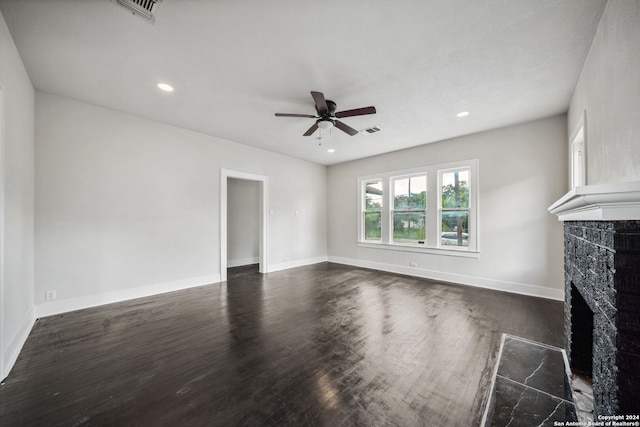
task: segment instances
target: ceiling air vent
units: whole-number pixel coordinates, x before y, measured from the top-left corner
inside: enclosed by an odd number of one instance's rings
[[[366,132],[372,134],[370,133],[375,133],[380,131],[381,129],[379,127],[375,126],[370,128],[365,129]]]
[[[157,12],[157,6],[162,0],[111,0],[112,2],[121,6],[125,8],[130,12],[152,23],[155,21],[155,17]]]

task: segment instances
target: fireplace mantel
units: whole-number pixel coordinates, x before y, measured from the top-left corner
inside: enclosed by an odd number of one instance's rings
[[[640,181],[616,184],[590,185],[577,187],[569,192],[550,206],[547,211],[558,216],[559,221],[609,221],[640,220]]]

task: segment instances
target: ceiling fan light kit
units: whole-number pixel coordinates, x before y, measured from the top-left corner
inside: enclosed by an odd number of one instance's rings
[[[313,118],[317,120],[302,136],[310,136],[319,128],[322,130],[327,130],[335,127],[352,136],[358,134],[359,132],[337,119],[340,118],[349,117],[372,114],[376,114],[376,109],[372,106],[336,112],[337,105],[333,101],[325,99],[324,94],[316,91],[311,91],[311,95],[314,100],[316,110],[318,115],[316,116],[304,114],[284,113],[275,113],[275,116],[282,117]]]

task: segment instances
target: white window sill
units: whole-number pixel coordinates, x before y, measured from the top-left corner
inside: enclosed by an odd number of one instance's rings
[[[480,252],[466,249],[453,247],[445,249],[441,248],[428,247],[420,244],[381,243],[371,242],[359,242],[356,244],[360,247],[380,249],[399,251],[431,254],[469,258],[480,258]]]

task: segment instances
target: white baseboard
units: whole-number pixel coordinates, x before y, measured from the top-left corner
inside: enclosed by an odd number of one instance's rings
[[[36,305],[35,310],[36,317],[39,318],[97,306],[165,293],[221,282],[219,273],[210,275],[178,280],[139,287],[68,299],[64,300],[50,301]]]
[[[484,288],[555,300],[564,301],[564,290],[547,288],[531,285],[485,278],[431,270],[375,262],[348,258],[329,256],[327,261],[336,263],[354,266],[419,277]]]
[[[289,261],[277,264],[269,265],[268,272],[273,272],[309,265],[320,263],[329,261],[326,256],[321,256],[323,257],[318,257],[299,260]]]
[[[9,342],[6,349],[4,349],[4,356],[5,366],[2,367],[2,381],[7,377],[14,365],[37,319],[33,308],[23,320],[16,333],[12,339]]]
[[[243,266],[247,265],[258,264],[259,262],[259,257],[252,257],[254,258],[249,258],[230,260],[227,261],[227,267],[230,268]]]

